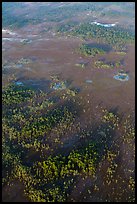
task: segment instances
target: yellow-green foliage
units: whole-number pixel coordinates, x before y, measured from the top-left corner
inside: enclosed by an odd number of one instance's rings
[[[135,179],[130,176],[129,181],[129,186],[128,184],[129,190],[130,188],[133,192],[135,189]]]
[[[104,112],[102,119],[103,122],[108,123],[113,127],[113,128],[118,127],[119,121],[119,117],[117,116],[113,113],[106,110],[103,110],[103,114]]]
[[[10,183],[10,179],[17,179],[24,184],[25,189],[24,191],[31,202],[65,202],[72,188],[76,188],[76,182],[77,178],[82,176],[84,182],[84,178],[91,178],[95,177],[97,167],[100,156],[99,153],[102,146],[107,147],[107,144],[101,143],[101,139],[94,144],[92,140],[88,143],[84,143],[84,146],[77,149],[69,150],[66,156],[62,154],[55,156],[57,147],[62,147],[63,140],[68,133],[73,133],[73,126],[80,133],[78,137],[83,140],[92,136],[94,132],[83,129],[81,131],[81,125],[79,121],[76,125],[76,111],[71,111],[71,104],[62,106],[55,107],[55,103],[51,100],[49,100],[48,95],[42,92],[36,93],[22,87],[18,88],[10,85],[3,94],[3,117],[2,121],[3,125],[2,146],[2,157],[3,173],[2,184],[5,185]],[[108,167],[106,171],[106,184],[111,185],[117,170],[116,155],[113,151],[108,150],[105,156],[108,163]],[[134,148],[133,142],[135,138],[135,131],[131,123],[129,118],[123,122],[124,126],[122,129],[122,137],[123,141],[133,148]],[[105,109],[102,111],[102,121],[108,128],[107,130],[111,128],[119,128],[120,119],[117,115]],[[73,97],[73,102],[75,99],[75,92],[69,89],[65,89],[59,98],[62,99],[62,96]],[[98,130],[99,134],[103,139],[110,135],[100,126]],[[134,181],[133,177],[129,177],[129,183],[127,186],[132,192],[134,189]],[[99,187],[94,184],[94,190],[98,191]],[[86,108],[84,107],[83,111],[85,112]],[[52,153],[52,156],[46,156]],[[129,169],[131,174],[133,170]],[[24,98],[22,102],[22,97]]]
[[[97,159],[97,154],[96,150],[94,146],[90,144],[86,149],[82,149],[81,151],[71,151],[67,158],[63,157],[58,157],[58,156],[53,158],[49,157],[46,161],[36,163],[34,167],[34,169],[38,178],[44,178],[42,179],[46,182],[57,179],[61,176],[64,177],[68,175],[73,175],[73,176],[77,175],[81,175],[81,173],[85,173],[86,174],[91,175],[95,174],[95,166]]]

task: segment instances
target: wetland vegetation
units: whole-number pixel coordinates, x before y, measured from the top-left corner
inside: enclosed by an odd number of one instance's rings
[[[35,91],[24,86],[19,86],[12,84],[3,91],[3,96],[2,100],[3,104],[3,145],[2,149],[3,175],[3,186],[15,179],[19,179],[25,185],[25,195],[33,202],[64,202],[68,199],[73,186],[75,186],[79,177],[87,178],[88,176],[92,180],[96,175],[96,170],[100,162],[109,150],[113,142],[113,135],[115,131],[119,129],[120,123],[120,118],[112,112],[105,109],[100,111],[102,114],[102,121],[96,130],[91,131],[80,128],[81,124],[77,125],[75,123],[76,119],[79,115],[79,111],[77,107],[78,99],[74,100],[70,97],[72,97],[66,89],[66,97],[64,97],[64,93],[60,92],[59,96],[60,100],[67,101],[61,106],[58,100],[57,106],[54,101],[45,93],[41,91]],[[82,137],[85,141],[81,147],[76,146],[65,156],[62,150],[58,155],[54,149],[63,148],[63,138],[68,137],[66,133],[74,129],[75,125],[78,134],[78,140]],[[124,139],[130,144],[134,137],[134,129],[131,124],[129,119],[126,119],[127,124],[121,128],[126,128],[127,139],[125,134],[121,137]],[[108,177],[106,181],[109,185],[118,165],[115,161],[108,168]],[[131,188],[135,189],[133,186],[134,181],[132,177]],[[112,155],[107,158],[113,158],[113,154]],[[119,155],[114,154],[114,158]],[[82,133],[78,133],[80,129]],[[128,124],[130,128],[128,130]]]
[[[98,54],[104,54],[105,52],[102,48],[92,47],[89,45],[83,44],[78,50],[79,53],[84,55],[87,56],[92,56],[93,57],[97,55]]]
[[[128,2],[39,2],[18,2],[2,2],[2,13],[3,29],[2,34],[3,42],[2,59],[3,63],[2,70],[2,198],[3,202],[126,202],[135,202],[135,136],[134,91],[134,45],[135,41],[134,24],[134,2]],[[118,82],[117,80],[125,81],[127,82]]]
[[[118,68],[118,69],[122,66],[122,62],[120,61],[112,62],[114,61],[106,62],[106,60],[98,60],[97,62],[96,60],[94,64],[96,68],[107,69],[111,69]]]
[[[89,23],[87,23],[82,24],[76,28],[72,29],[72,31],[68,34],[72,34],[72,35],[81,37],[85,39],[95,39],[99,42],[103,42],[112,46],[115,50],[122,51],[126,50],[125,44],[127,43],[131,43],[133,42],[135,37],[134,35],[135,34],[129,31],[131,30],[124,29],[120,27],[118,27],[106,28],[99,25]]]

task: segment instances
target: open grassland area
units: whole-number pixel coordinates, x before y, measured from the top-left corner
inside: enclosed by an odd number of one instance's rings
[[[134,3],[126,2],[49,2],[3,2],[2,21],[3,21],[2,36],[2,198],[3,202],[135,202],[135,64]]]

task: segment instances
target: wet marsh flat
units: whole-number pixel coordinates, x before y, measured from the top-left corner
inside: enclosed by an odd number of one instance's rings
[[[8,52],[3,53],[4,57],[10,59],[14,59],[18,60],[22,58],[34,56],[38,59],[36,61],[24,66],[24,67],[20,68],[22,72],[24,68],[31,67],[33,72],[24,72],[23,77],[27,77],[27,75],[31,77],[38,78],[49,78],[49,76],[52,72],[56,73],[60,73],[64,79],[71,78],[74,84],[81,87],[82,82],[86,77],[90,77],[94,84],[95,85],[90,87],[93,92],[95,89],[101,93],[102,91],[107,89],[109,90],[114,87],[118,87],[121,88],[121,92],[125,91],[124,90],[124,85],[114,80],[113,77],[117,69],[111,70],[96,70],[93,68],[94,64],[93,62],[98,58],[92,60],[88,56],[89,63],[84,71],[79,69],[79,70],[75,68],[75,63],[78,58],[79,60],[79,56],[76,52],[72,53],[81,41],[77,40],[76,42],[71,39],[66,40],[62,39],[58,39],[57,36],[55,39],[51,38],[48,42],[44,42],[40,43],[36,42],[32,44],[25,45],[24,47],[20,46],[13,52],[13,48],[17,45],[12,46],[11,51],[9,48]],[[132,70],[134,71],[134,59],[131,60],[130,57],[132,55],[132,59],[135,55],[130,54],[134,52],[134,47],[131,45],[129,50],[124,58],[126,65],[125,70],[129,70],[129,75],[132,75],[128,83],[134,85],[134,74]],[[104,57],[109,61],[108,55],[111,62],[111,59],[116,60],[121,58],[121,57],[114,55],[112,51],[109,55],[105,54]],[[86,60],[86,56],[82,58]],[[129,98],[133,98],[130,95]],[[92,45],[97,45],[93,43]],[[126,87],[129,85],[127,83]],[[113,92],[111,94],[113,97]],[[107,98],[107,94],[105,97]],[[130,84],[129,87],[130,89]]]
[[[75,20],[76,27],[80,26],[80,22],[86,22],[86,17],[90,16],[90,22],[99,22],[102,24],[113,24],[118,21],[118,25],[112,26],[116,28],[119,24],[124,29],[125,18],[126,20],[128,29],[133,23],[133,19],[126,16],[118,16],[107,14],[109,10],[117,9],[124,10],[124,6],[114,5],[110,2],[105,4],[100,11],[100,7],[94,6],[95,2],[88,5],[73,3],[47,3],[48,15],[44,12],[44,4],[40,3],[36,4],[45,17],[41,22],[41,13],[37,9],[33,3],[22,3],[23,8],[18,4],[19,8],[14,10],[14,14],[28,14],[33,20],[33,15],[38,17],[38,22],[29,23],[20,21],[24,26],[2,32],[3,42],[3,50],[2,54],[3,62],[2,72],[3,132],[3,151],[2,155],[3,159],[3,181],[2,193],[3,201],[20,202],[57,202],[76,202],[119,202],[134,201],[134,168],[135,164],[134,160],[135,138],[134,127],[135,113],[135,45],[127,43],[124,51],[114,50],[110,45],[99,42],[95,39],[88,40],[77,36],[73,36],[68,33],[60,33],[56,32],[57,28],[65,23],[72,32],[71,23]],[[80,54],[76,51],[83,43],[97,48],[104,49],[106,52],[102,54],[98,54],[93,57]],[[112,78],[123,69],[129,76],[129,81],[119,81]],[[99,61],[107,64],[112,63],[113,69],[104,69],[94,65]],[[68,19],[67,15],[72,10],[75,15]],[[48,5],[53,5],[53,14]],[[16,39],[29,39],[22,42]],[[61,14],[58,17],[58,8]],[[32,11],[28,13],[28,8]],[[5,38],[14,40],[5,40]],[[85,15],[88,11],[89,15]],[[104,16],[102,12],[106,13]]]

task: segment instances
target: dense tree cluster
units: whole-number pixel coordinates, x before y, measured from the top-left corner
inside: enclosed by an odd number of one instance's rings
[[[79,36],[83,38],[92,39],[94,39],[98,41],[99,42],[103,42],[113,46],[114,49],[119,50],[124,50],[127,48],[125,47],[127,43],[130,43],[134,41],[134,33],[132,33],[128,30],[117,26],[117,27],[108,28],[102,27],[102,26],[89,23],[85,23],[83,24],[82,24],[76,28],[75,28],[68,34],[71,34],[75,36]]]
[[[29,200],[33,202],[66,202],[72,191],[77,185],[77,180],[80,178],[84,179],[88,177],[92,180],[96,174],[96,169],[99,163],[105,156],[110,163],[106,174],[107,178],[105,179],[106,185],[110,185],[117,170],[118,165],[115,159],[118,155],[110,150],[113,140],[112,138],[115,130],[119,128],[119,117],[113,113],[106,110],[102,110],[102,124],[97,127],[97,131],[91,131],[80,128],[79,124],[74,124],[78,113],[76,108],[72,101],[75,101],[77,94],[72,94],[69,88],[62,90],[57,94],[60,99],[64,101],[64,105],[57,105],[54,99],[46,93],[39,91],[35,91],[25,86],[19,86],[12,84],[3,89],[2,97],[3,97],[3,115],[2,156],[2,185],[9,185],[12,180],[17,179],[24,184],[25,188],[24,192]],[[59,151],[57,154],[56,151],[65,145],[63,139],[68,136],[68,140],[70,140],[69,132],[76,128],[77,136],[80,140],[83,139],[83,144],[77,148],[77,145],[73,147],[67,153]],[[122,141],[131,145],[134,138],[134,129],[127,119],[124,123]],[[134,178],[130,177],[129,182],[131,192],[134,192]],[[84,139],[88,138],[88,142]],[[90,196],[91,191],[88,192]]]
[[[84,44],[81,46],[80,47],[78,50],[78,52],[86,56],[92,56],[93,57],[98,54],[104,54],[105,52],[103,49],[94,47],[90,47],[89,45]]]

